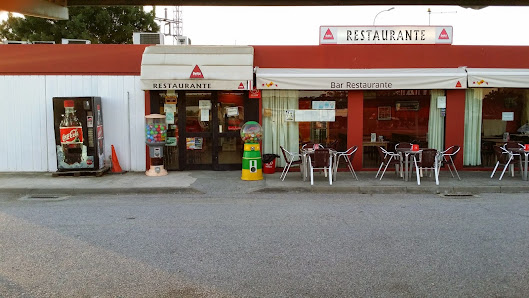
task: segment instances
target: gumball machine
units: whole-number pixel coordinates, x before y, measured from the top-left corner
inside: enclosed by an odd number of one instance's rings
[[[244,143],[244,150],[242,162],[242,173],[241,180],[259,180],[263,179],[262,168],[262,164],[259,141],[260,143],[262,136],[262,129],[258,122],[253,121],[249,121],[244,124],[241,129],[241,137]]]
[[[164,115],[156,114],[146,115],[146,143],[149,147],[150,162],[150,168],[146,172],[146,176],[163,176],[168,174],[164,168],[163,161],[163,151],[165,144],[167,131],[166,118]]]

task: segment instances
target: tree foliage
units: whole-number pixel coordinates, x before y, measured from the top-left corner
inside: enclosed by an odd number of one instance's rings
[[[0,23],[0,38],[9,40],[40,41],[54,41],[61,44],[61,38],[80,39],[86,39],[94,43],[115,44],[132,43],[132,38],[133,32],[157,32],[159,27],[154,20],[154,10],[151,12],[145,12],[141,6],[111,6],[107,7],[89,6],[69,7],[69,20],[53,20],[28,16],[24,17],[16,17],[10,14],[7,20]]]

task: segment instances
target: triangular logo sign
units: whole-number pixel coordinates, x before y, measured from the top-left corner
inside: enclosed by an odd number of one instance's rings
[[[443,29],[439,36],[439,39],[449,39],[448,33],[447,33],[445,29]]]
[[[323,38],[325,40],[334,40],[333,34],[332,33],[330,29],[331,28],[328,28]]]
[[[201,70],[198,65],[196,65],[191,73],[190,78],[204,78],[204,77]]]
[[[461,88],[462,86],[459,80],[456,85],[457,88]]]
[[[239,86],[238,85],[238,89],[244,89],[244,86],[242,82],[241,82]]]

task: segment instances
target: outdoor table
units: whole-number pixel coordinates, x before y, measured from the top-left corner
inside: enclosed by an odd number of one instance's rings
[[[523,165],[522,172],[522,179],[525,181],[529,180],[528,179],[528,167],[529,161],[528,163],[529,157],[529,151],[527,151],[523,148],[505,148],[508,150],[514,153],[519,154],[524,156],[524,160],[522,164]]]
[[[412,160],[409,159],[410,154],[411,155],[416,168],[417,176],[417,181],[420,186],[420,179],[418,167],[416,163],[416,159],[418,154],[419,154],[423,151],[421,150],[414,151],[409,148],[401,149],[396,148],[398,149],[395,150],[399,153],[401,160],[401,162],[404,161],[404,167],[403,171],[404,179],[405,181],[409,181],[409,177],[411,172],[409,168],[409,164]]]

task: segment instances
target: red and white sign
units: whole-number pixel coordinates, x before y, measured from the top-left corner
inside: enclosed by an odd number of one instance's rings
[[[249,98],[254,99],[260,99],[261,97],[261,91],[260,89],[256,89],[254,88],[249,91]]]
[[[320,44],[412,44],[452,44],[453,26],[350,26],[320,26]]]
[[[99,139],[103,139],[104,135],[103,137],[103,127],[104,126],[100,125],[98,126],[97,127],[97,138]]]
[[[324,36],[323,37],[324,40],[334,40],[334,37],[330,29],[326,29],[328,30],[326,31]]]
[[[244,90],[245,88],[244,84],[241,82],[238,87],[238,89]]]
[[[72,144],[83,143],[83,137],[82,128],[83,127],[80,126],[76,127],[60,127],[60,138],[61,144]]]
[[[203,79],[204,77],[202,72],[198,65],[195,65],[195,66],[192,72],[191,73],[190,78],[194,79],[201,78]]]
[[[442,39],[446,40],[450,39],[450,38],[445,28],[443,28],[442,31],[439,36],[438,39],[442,40]]]

